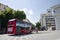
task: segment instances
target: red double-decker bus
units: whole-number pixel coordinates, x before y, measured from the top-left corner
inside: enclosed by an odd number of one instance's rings
[[[25,34],[30,33],[33,31],[31,30],[32,24],[27,22],[26,22],[15,19],[11,19],[8,21],[7,32],[9,34],[23,34],[21,33]]]

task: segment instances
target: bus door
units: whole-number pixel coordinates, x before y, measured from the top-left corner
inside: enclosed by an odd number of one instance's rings
[[[10,34],[15,34],[16,32],[16,22],[14,21],[8,21],[7,33]]]
[[[20,34],[20,30],[21,30],[20,26],[16,26],[16,34]]]

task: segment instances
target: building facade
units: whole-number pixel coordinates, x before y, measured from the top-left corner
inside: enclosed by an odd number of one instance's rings
[[[8,6],[1,3],[0,4],[0,11],[3,12],[5,11],[6,7],[8,7]]]
[[[49,13],[51,12],[50,11],[46,13],[41,15],[41,25],[47,27],[49,29],[47,30],[52,30],[52,26],[53,27],[57,26],[55,24],[55,19],[53,15]]]
[[[59,30],[60,30],[60,4],[58,4],[51,7],[53,14],[54,12],[56,23],[56,29]]]

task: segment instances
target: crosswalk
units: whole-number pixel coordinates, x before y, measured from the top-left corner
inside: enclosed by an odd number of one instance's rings
[[[24,35],[11,36],[7,35],[9,34],[0,35],[0,40],[60,40],[60,36],[58,35],[60,35],[60,31],[50,32],[48,33],[44,31],[43,33],[34,34]],[[44,34],[44,32],[45,32],[45,33]]]
[[[35,36],[34,35],[30,36],[32,35],[24,35],[26,36],[14,37],[13,37],[13,40],[31,40],[29,39],[33,40],[31,39]],[[12,38],[9,38],[9,40],[11,40]]]
[[[36,33],[27,35],[17,36],[9,36],[8,34],[2,35],[0,35],[0,40],[37,40],[35,39],[39,38],[39,34],[34,34]],[[38,32],[41,34],[44,33],[48,33],[46,32]],[[42,35],[40,35],[40,36],[41,36]]]
[[[29,35],[19,36],[5,36],[7,35],[3,36],[0,36],[0,40],[33,40],[33,36],[34,37],[36,36],[32,34],[33,35]]]

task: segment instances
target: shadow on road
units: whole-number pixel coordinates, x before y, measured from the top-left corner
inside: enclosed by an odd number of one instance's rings
[[[13,35],[9,35],[7,36],[12,36],[17,37],[22,36],[31,35],[32,33],[28,34],[19,34]]]
[[[0,35],[5,35],[1,33],[0,33]]]
[[[4,35],[5,33],[0,32],[0,35]]]

